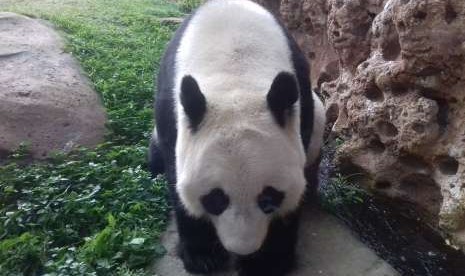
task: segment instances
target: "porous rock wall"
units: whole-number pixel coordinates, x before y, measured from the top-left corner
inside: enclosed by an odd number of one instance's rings
[[[274,7],[306,53],[312,68],[312,86],[325,98],[328,118],[334,132],[345,140],[338,152],[337,162],[344,173],[353,174],[364,187],[399,204],[413,209],[428,223],[441,229],[453,239],[455,243],[465,249],[465,61],[465,0],[282,0],[278,8]]]

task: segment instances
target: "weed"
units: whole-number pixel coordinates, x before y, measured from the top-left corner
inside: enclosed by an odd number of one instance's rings
[[[196,8],[202,3],[205,2],[202,0],[181,0],[179,5],[180,5],[181,10],[184,12],[189,13],[191,12]]]
[[[40,245],[44,242],[41,238],[28,232],[21,233],[21,235],[5,239],[0,242],[0,264],[0,271],[7,272],[10,274],[14,274],[21,275],[19,274],[29,275],[36,271],[44,257],[44,253]],[[8,216],[15,216],[11,212]]]
[[[340,174],[336,174],[322,189],[321,194],[321,201],[323,206],[327,209],[333,211],[339,208],[353,204],[362,203],[366,194],[366,192],[361,189],[351,182],[350,180],[354,175],[349,176],[345,176]]]
[[[341,147],[342,147],[342,146],[344,143],[345,142],[344,139],[340,138],[341,137],[336,137],[334,141],[335,145],[335,146],[337,149]]]

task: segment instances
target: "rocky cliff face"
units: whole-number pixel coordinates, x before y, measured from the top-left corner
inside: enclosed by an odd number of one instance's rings
[[[312,85],[326,100],[327,115],[335,133],[344,138],[345,142],[339,150],[337,161],[343,172],[356,175],[357,179],[365,188],[416,210],[418,214],[430,224],[446,231],[460,247],[465,248],[465,10],[465,1],[460,0],[282,0],[280,5],[271,7],[280,15],[307,55],[312,67]]]

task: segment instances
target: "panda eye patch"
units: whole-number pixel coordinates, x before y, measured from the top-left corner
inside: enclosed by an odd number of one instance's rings
[[[284,193],[277,190],[272,187],[268,186],[267,186],[258,197],[258,205],[262,211],[266,214],[269,214],[277,210],[280,206],[284,198]]]
[[[207,212],[213,215],[219,215],[224,212],[224,211],[229,205],[229,197],[225,194],[223,190],[219,188],[215,188],[210,191],[210,193],[201,197],[201,202],[203,206]]]

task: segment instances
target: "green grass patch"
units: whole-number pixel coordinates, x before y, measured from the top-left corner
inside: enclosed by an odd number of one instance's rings
[[[187,13],[192,11],[198,7],[201,3],[206,2],[203,0],[181,0],[179,4],[182,11],[187,12]]]
[[[161,178],[151,179],[149,173],[140,166],[146,155],[146,148],[141,146],[129,146],[106,143],[93,150],[82,149],[66,155],[58,155],[51,159],[49,163],[39,163],[24,167],[14,162],[0,168],[0,220],[2,224],[0,231],[0,270],[8,275],[46,273],[62,275],[84,275],[96,273],[100,275],[110,275],[123,265],[129,269],[142,268],[164,252],[158,240],[165,226],[167,209],[166,194],[166,182]]]
[[[153,124],[152,111],[154,79],[160,58],[175,28],[171,25],[161,25],[159,18],[184,15],[179,7],[167,0],[43,0],[7,1],[3,3],[4,10],[20,13],[48,20],[61,30],[68,42],[66,50],[76,56],[101,96],[109,116],[107,141],[94,149],[79,149],[68,154],[58,154],[45,163],[24,164],[21,160],[27,156],[27,147],[23,148],[11,156],[11,160],[0,168],[0,275],[144,275],[143,268],[163,252],[158,238],[165,227],[167,209],[165,181],[161,178],[151,179],[146,167],[147,146]]]

